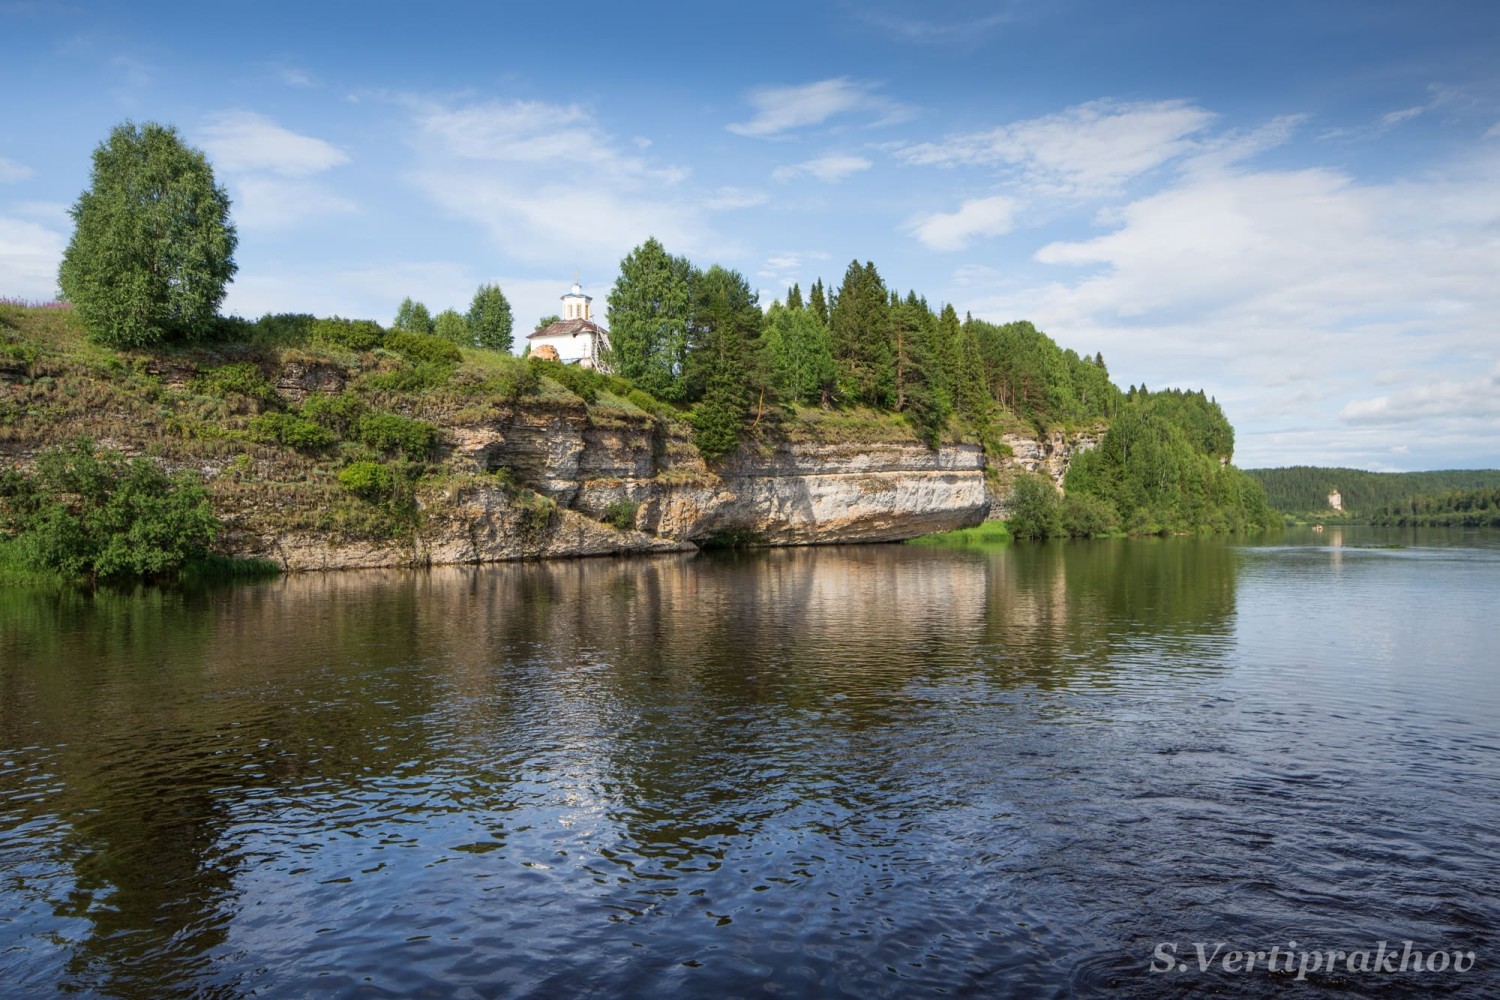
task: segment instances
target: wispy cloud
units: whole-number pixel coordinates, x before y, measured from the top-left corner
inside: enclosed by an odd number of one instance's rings
[[[828,254],[820,250],[812,251],[785,251],[774,253],[767,257],[757,272],[757,276],[771,281],[782,289],[790,288],[793,283],[805,282],[809,285],[817,278],[807,272],[828,259]]]
[[[794,164],[778,167],[772,173],[773,180],[784,182],[803,176],[809,176],[826,183],[837,183],[856,173],[870,169],[874,164],[864,157],[848,154],[830,154]]]
[[[292,177],[310,176],[349,162],[349,156],[331,143],[286,129],[265,116],[251,111],[235,110],[209,116],[208,123],[198,130],[203,145],[218,166],[230,172],[261,171]]]
[[[1002,235],[1012,230],[1016,205],[1013,199],[1004,195],[964,201],[956,211],[949,213],[936,213],[919,216],[909,221],[904,230],[932,249],[943,251],[958,251],[966,248],[976,239]]]
[[[218,169],[223,172],[234,202],[234,218],[241,227],[252,230],[286,230],[325,216],[356,212],[356,204],[313,177],[350,162],[348,154],[327,141],[289,130],[264,115],[240,109],[211,115],[196,134]]]
[[[762,203],[763,193],[731,188],[697,192],[686,186],[689,170],[648,158],[638,144],[613,137],[586,107],[533,101],[496,101],[465,103],[410,99],[418,166],[408,176],[426,196],[452,216],[481,223],[509,254],[523,260],[570,267],[613,268],[623,254],[649,235],[655,235],[675,253],[710,253],[722,244],[708,223],[713,213]]]
[[[1000,168],[1006,179],[1039,194],[1087,197],[1116,193],[1124,183],[1197,149],[1196,139],[1214,120],[1214,114],[1181,100],[1133,103],[1098,100],[1075,106],[1060,113],[1003,125],[985,131],[955,135],[936,143],[923,143],[899,148],[896,155],[909,164],[948,167],[974,166]]]
[[[983,4],[987,9],[976,13],[943,10],[943,5],[923,4],[920,15],[914,16],[891,10],[889,5],[862,3],[853,8],[855,16],[860,20],[899,40],[922,45],[965,46],[977,45],[995,31],[1014,19],[1009,10],[993,10],[994,4]]]
[[[839,77],[802,85],[761,87],[748,92],[747,101],[756,111],[749,121],[727,125],[729,131],[744,136],[762,138],[776,138],[794,130],[823,124],[837,117],[858,114],[875,119],[875,124],[885,124],[908,118],[912,112],[903,105],[877,94],[875,84]]]
[[[0,183],[13,183],[27,180],[35,175],[35,171],[31,168],[0,156]]]

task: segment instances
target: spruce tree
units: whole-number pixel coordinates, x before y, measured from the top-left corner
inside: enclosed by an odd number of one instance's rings
[[[788,292],[786,299],[786,308],[793,310],[799,310],[803,308],[803,300],[800,288],[798,284],[794,283]]]
[[[894,397],[895,373],[891,347],[889,308],[885,287],[873,263],[868,262],[862,267],[857,260],[850,263],[832,311],[829,326],[833,354],[838,367],[840,389],[845,396],[855,402],[876,407],[887,406]]]
[[[741,431],[753,409],[764,404],[767,387],[760,350],[760,336],[763,319],[756,295],[742,274],[716,265],[694,280],[690,333],[682,380],[689,398],[696,400],[692,418],[695,443],[706,459],[715,460],[737,448]]]
[[[818,278],[811,288],[808,307],[820,320],[826,327],[829,323],[830,313],[821,278]]]

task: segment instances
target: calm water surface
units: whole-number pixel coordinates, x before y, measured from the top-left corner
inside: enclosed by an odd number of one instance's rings
[[[892,546],[301,577],[198,595],[0,593],[0,996],[241,997],[789,997],[1282,995],[1500,996],[1500,535],[1344,529],[1245,544],[1191,538],[963,550]],[[1202,972],[1192,949],[1374,949],[1378,941],[1476,954],[1469,972],[1311,974]],[[1163,944],[1191,965],[1185,972],[1151,972]]]

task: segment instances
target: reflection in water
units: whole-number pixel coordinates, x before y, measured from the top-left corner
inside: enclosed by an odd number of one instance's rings
[[[1290,797],[1277,785],[1307,737],[1273,718],[1288,708],[1263,694],[1243,649],[1266,640],[1282,586],[1329,586],[1298,562],[1247,597],[1238,592],[1247,554],[1215,540],[1017,546],[992,552],[876,547],[309,576],[196,595],[0,593],[0,963],[8,990],[72,989],[111,995],[651,995],[760,992],[767,981],[796,994],[865,996],[935,990],[1042,995],[1117,988],[1148,965],[1153,935],[1214,929],[1284,935],[1313,904],[1265,849],[1304,850],[1332,835],[1310,803],[1338,811],[1341,789],[1309,763]],[[1493,926],[1492,877],[1458,867],[1472,889],[1417,923],[1442,929]],[[1452,727],[1423,737],[1468,781],[1485,752]],[[1321,917],[1323,926],[1413,895],[1399,865],[1386,886]],[[1341,754],[1369,723],[1353,711],[1345,724],[1319,717],[1318,753]],[[1383,780],[1381,761],[1339,758],[1361,783]],[[1455,820],[1433,833],[1470,844],[1477,833]],[[1248,563],[1258,581],[1282,550],[1265,550]]]

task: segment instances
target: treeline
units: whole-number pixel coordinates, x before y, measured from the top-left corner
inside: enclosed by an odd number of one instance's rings
[[[1378,525],[1406,526],[1500,527],[1500,488],[1481,488],[1466,490],[1451,490],[1443,494],[1410,496],[1400,501],[1384,505],[1372,515],[1371,522]]]
[[[1393,473],[1380,473],[1348,468],[1296,466],[1283,468],[1245,470],[1264,485],[1270,506],[1286,514],[1328,511],[1328,493],[1336,489],[1340,494],[1345,511],[1372,514],[1407,498],[1443,494],[1449,491],[1500,487],[1500,470],[1451,470]]]
[[[914,290],[903,294],[888,286],[873,263],[852,261],[837,289],[815,280],[805,297],[799,283],[765,311],[742,274],[716,265],[703,271],[686,258],[672,255],[653,237],[626,255],[607,301],[611,346],[605,358],[613,371],[659,399],[690,407],[700,449],[712,460],[734,449],[742,432],[782,405],[859,406],[906,415],[923,440],[934,448],[944,435],[964,428],[986,440],[1002,405],[1039,428],[1111,417],[1121,400],[1099,354],[1091,358],[1061,348],[1029,323],[997,325],[958,316],[951,304],[935,309]]]
[[[1143,534],[1204,530],[1227,532],[1266,528],[1277,522],[1258,483],[1230,464],[1234,434],[1218,403],[1201,392],[1174,390],[1154,393],[1132,387],[1117,407],[1108,431],[1095,449],[1074,455],[1065,482],[1066,496],[1060,499],[1038,476],[1018,480],[1011,494],[1011,531],[1019,537],[1090,536],[1121,531]]]

